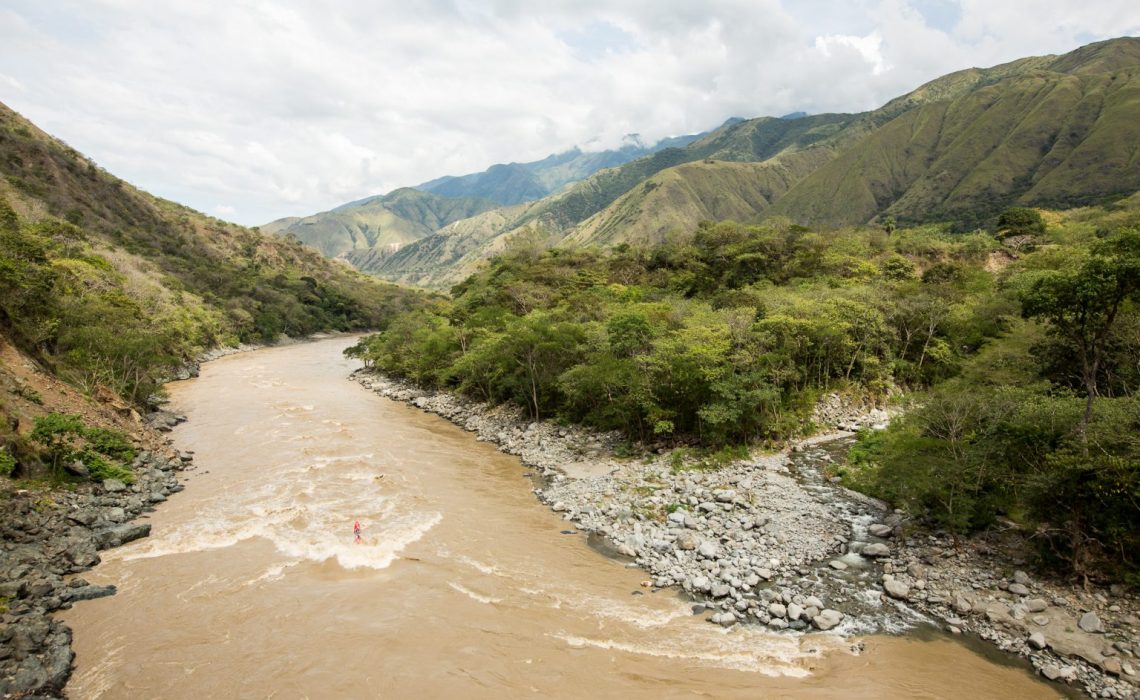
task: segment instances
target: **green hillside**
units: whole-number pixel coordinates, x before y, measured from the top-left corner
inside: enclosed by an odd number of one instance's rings
[[[368,273],[399,283],[437,289],[445,289],[463,280],[485,259],[505,248],[513,237],[525,234],[529,229],[517,229],[516,224],[536,203],[529,203],[493,210],[456,222],[421,240],[389,255],[374,255],[369,251],[354,251],[346,256],[347,261]]]
[[[542,201],[518,221],[518,225],[539,222],[556,230],[563,230],[580,223],[604,209],[632,188],[665,169],[705,159],[739,162],[758,162],[774,157],[785,151],[803,149],[825,141],[841,131],[853,118],[849,115],[818,115],[790,120],[767,117],[735,123],[719,129],[683,148],[670,148],[619,167],[601,171],[571,187],[565,192]]]
[[[1098,43],[1053,60],[1035,59],[956,77],[960,88],[905,110],[802,181],[774,206],[773,211],[804,223],[836,225],[866,221],[884,214],[909,223],[944,219],[963,229],[983,224],[1009,205],[1064,207],[1094,203],[1140,190],[1140,164],[1136,160],[1140,134],[1140,38]],[[960,89],[963,76],[974,79],[967,90]],[[936,93],[940,85],[936,82],[919,90]]]
[[[357,330],[382,327],[393,312],[419,303],[420,295],[388,285],[327,259],[299,243],[230,224],[142,192],[99,168],[95,163],[40,130],[7,107],[0,104],[0,336],[60,376],[88,393],[102,385],[137,403],[146,400],[155,387],[207,347],[276,340],[281,334],[300,336],[321,330]]]
[[[451,198],[411,188],[402,188],[385,195],[368,198],[303,218],[292,217],[272,222],[261,228],[267,232],[283,236],[293,236],[301,242],[316,248],[327,257],[337,257],[352,251],[364,250],[378,256],[390,254],[405,245],[427,236],[450,223],[473,216],[496,207],[492,201],[466,198]]]
[[[670,233],[681,233],[692,229],[696,222],[707,220],[732,220],[746,223],[759,219],[775,201],[806,175],[831,159],[833,151],[825,147],[816,147],[781,155],[759,163],[740,163],[713,161],[698,161],[662,171],[628,192],[608,207],[576,227],[564,240],[564,245],[612,245],[623,242],[640,245],[664,242]]]

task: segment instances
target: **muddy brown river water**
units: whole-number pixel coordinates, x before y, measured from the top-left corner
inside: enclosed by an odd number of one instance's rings
[[[118,595],[79,604],[63,617],[74,628],[77,669],[67,689],[72,698],[514,698],[759,698],[1030,698],[1059,696],[1020,667],[999,663],[948,637],[870,637],[859,655],[849,652],[853,641],[822,634],[777,634],[754,628],[721,629],[692,614],[688,603],[669,590],[651,593],[639,585],[647,576],[591,549],[582,534],[564,534],[569,525],[537,501],[521,463],[437,417],[376,396],[345,378],[357,365],[340,354],[354,340],[339,338],[227,357],[204,365],[200,378],[170,385],[173,407],[190,418],[172,434],[177,447],[197,453],[185,489],[152,514],[153,536],[109,552],[87,580],[119,585]],[[353,542],[353,520],[363,524],[362,542]]]

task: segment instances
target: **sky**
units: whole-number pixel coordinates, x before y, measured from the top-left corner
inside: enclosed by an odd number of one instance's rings
[[[1093,41],[1140,33],[1140,1],[1124,0],[583,0],[528,2],[520,0],[340,0],[336,2],[243,0],[5,0],[0,6],[0,100],[116,175],[144,189],[227,220],[249,225],[326,210],[342,203],[440,177],[478,172],[495,163],[531,161],[576,147],[594,151],[618,145],[626,134],[639,133],[643,141],[712,129],[729,118],[869,110],[949,71],[1068,51]]]

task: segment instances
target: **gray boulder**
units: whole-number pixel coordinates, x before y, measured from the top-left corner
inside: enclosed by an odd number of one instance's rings
[[[910,587],[897,579],[891,578],[883,582],[884,589],[890,597],[901,600],[906,600],[909,596]]]
[[[97,533],[96,538],[98,549],[105,549],[121,545],[150,535],[151,525],[147,523],[129,523],[110,527]]]
[[[677,538],[676,543],[677,548],[684,551],[691,551],[696,549],[700,544],[700,538],[694,533],[689,531],[685,531]]]
[[[886,557],[890,555],[889,549],[886,544],[878,543],[873,543],[865,546],[862,552],[863,557],[876,558]]]
[[[812,621],[815,627],[823,632],[831,629],[838,625],[843,620],[843,613],[832,609],[825,609],[818,614]]]
[[[103,586],[93,585],[88,585],[69,589],[64,594],[65,598],[71,601],[91,600],[112,595],[117,591],[116,586],[112,585]]]
[[[125,491],[127,488],[126,484],[120,480],[116,479],[105,479],[102,485],[105,490],[110,493],[116,493]]]

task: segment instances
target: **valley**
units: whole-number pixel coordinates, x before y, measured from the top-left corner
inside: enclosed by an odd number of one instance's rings
[[[1140,38],[1128,36],[942,75],[871,109],[712,120],[651,142],[635,134],[582,146],[361,197],[321,212],[243,227],[143,191],[0,103],[0,696],[65,698],[282,696],[583,697],[1140,697]],[[515,121],[505,104],[502,125],[552,131],[590,112]],[[252,141],[246,154],[262,169],[285,162]],[[373,150],[359,149],[360,183],[383,165]],[[308,104],[314,114],[352,115],[345,102]],[[261,184],[292,202],[298,192],[275,175]],[[184,153],[224,152],[199,132]]]

